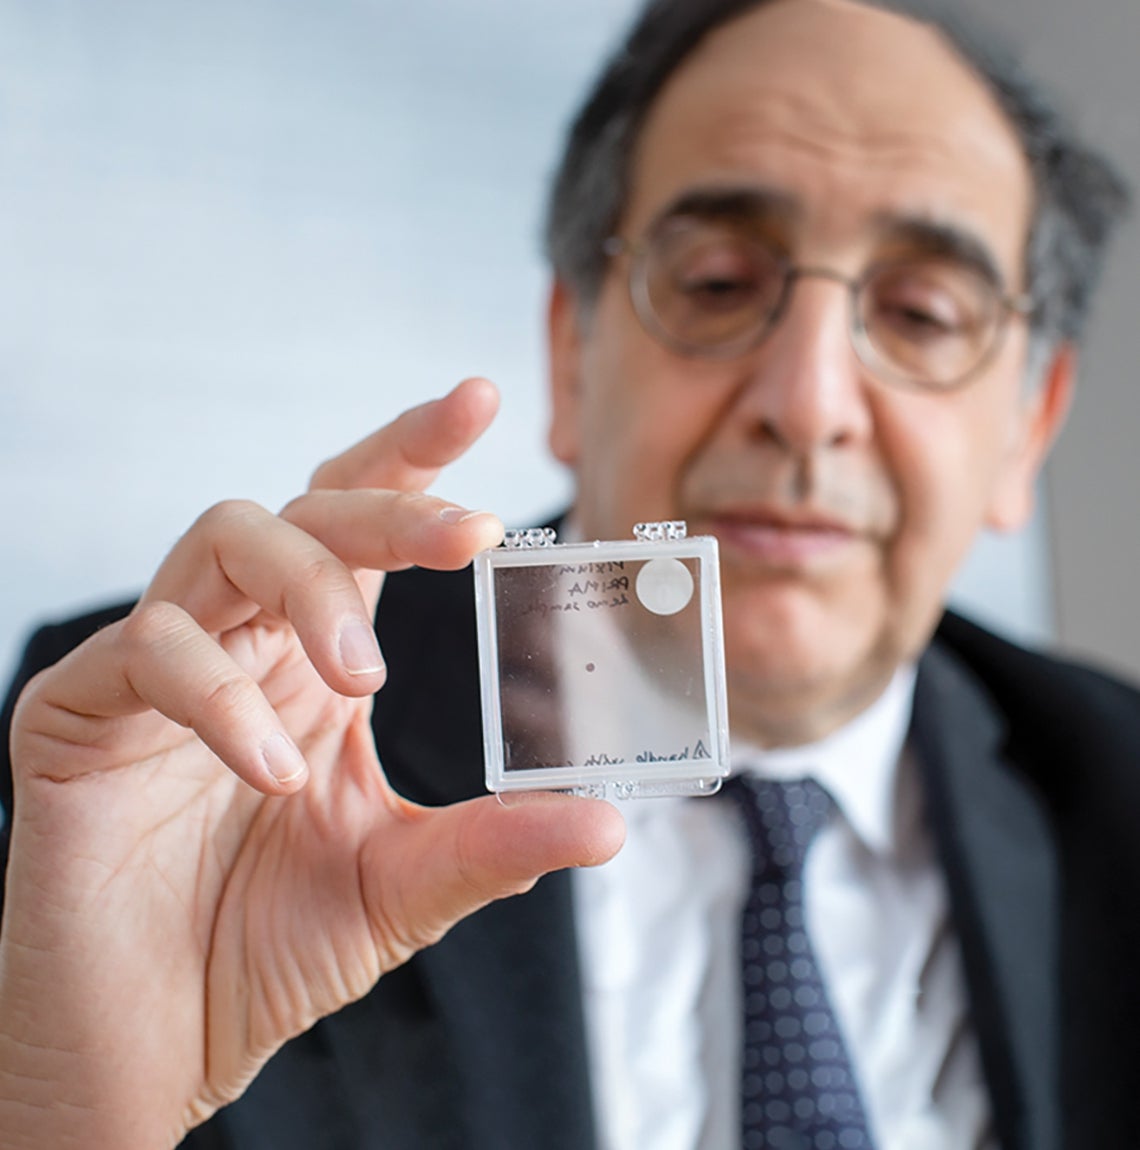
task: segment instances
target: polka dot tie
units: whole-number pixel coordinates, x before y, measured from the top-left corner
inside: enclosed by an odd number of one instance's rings
[[[743,919],[744,1034],[742,1150],[874,1150],[854,1075],[805,927],[802,870],[810,843],[835,809],[828,793],[811,779],[786,783],[743,776],[730,779],[725,788],[744,814],[753,853],[752,879]]]

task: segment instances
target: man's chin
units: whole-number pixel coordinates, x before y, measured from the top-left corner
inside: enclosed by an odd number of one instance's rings
[[[894,672],[887,659],[876,659],[871,652],[858,650],[856,644],[844,643],[836,629],[804,631],[771,627],[760,633],[732,629],[726,622],[726,658],[731,730],[734,737],[766,746],[804,744],[824,737],[856,715],[880,693]]]
[[[742,670],[754,665],[764,675],[794,673],[797,667],[805,674],[814,674],[813,668],[834,662],[837,637],[852,632],[851,621],[840,616],[827,591],[794,577],[776,577],[760,580],[738,580],[722,570],[722,597],[726,642],[730,660],[739,657]],[[860,621],[859,630],[865,629],[866,624]]]
[[[872,690],[867,681],[855,682],[827,676],[786,679],[778,676],[759,677],[751,673],[743,678],[730,672],[728,689],[730,730],[731,738],[769,748],[804,745],[822,740],[852,719],[879,695],[889,681],[889,674],[880,682],[876,679]]]

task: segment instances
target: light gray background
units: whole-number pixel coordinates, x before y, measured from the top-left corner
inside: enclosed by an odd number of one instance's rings
[[[1047,472],[1056,631],[1060,644],[1069,650],[1140,677],[1140,532],[1136,505],[1140,494],[1140,243],[1140,75],[1140,3],[1135,0],[1092,0],[1082,5],[1060,0],[992,0],[990,11],[1015,35],[1034,71],[1048,79],[1074,117],[1114,157],[1133,186],[1136,207],[1113,255],[1085,350],[1076,405]]]
[[[544,270],[537,251],[540,207],[561,131],[588,77],[633,10],[632,0],[334,0],[198,0],[0,0],[0,399],[0,489],[5,493],[0,558],[0,664],[8,667],[29,624],[135,591],[192,518],[213,500],[240,494],[276,508],[302,487],[313,465],[406,407],[475,372],[492,376],[504,391],[504,413],[486,440],[438,486],[441,493],[524,526],[541,520],[567,498],[568,480],[545,456]],[[1132,508],[1137,472],[1132,446],[1140,401],[1133,375],[1138,239],[1132,228],[1116,258],[1088,353],[1084,394],[1050,477],[1048,512],[1022,538],[984,543],[966,566],[955,596],[988,622],[1025,639],[1050,638],[1140,671],[1140,623],[1132,606],[1140,565]],[[1089,126],[1140,180],[1134,51],[1140,40],[1140,4],[1099,1],[1072,11],[1059,0],[1003,0],[996,8]]]

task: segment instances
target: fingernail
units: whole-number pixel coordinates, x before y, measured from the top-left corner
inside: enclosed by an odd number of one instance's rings
[[[354,675],[373,674],[384,670],[384,663],[373,626],[358,620],[346,623],[341,632],[339,642],[339,653],[345,670]]]
[[[496,793],[496,797],[499,804],[508,808],[572,799],[576,797],[564,792],[538,790],[540,791],[501,791]]]
[[[289,784],[303,775],[307,769],[306,762],[300,752],[290,739],[278,732],[262,744],[262,758],[269,772],[280,785]]]
[[[490,513],[479,510],[467,510],[461,507],[445,507],[439,511],[439,518],[449,525],[456,525],[481,515],[485,515]]]

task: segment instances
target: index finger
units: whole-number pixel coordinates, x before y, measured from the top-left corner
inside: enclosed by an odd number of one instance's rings
[[[409,409],[392,422],[338,456],[322,464],[313,475],[310,489],[332,488],[341,489],[368,487],[405,491],[423,491],[434,482],[442,468],[462,455],[487,428],[498,410],[499,398],[496,388],[486,379],[474,377],[463,381],[444,397]]]

